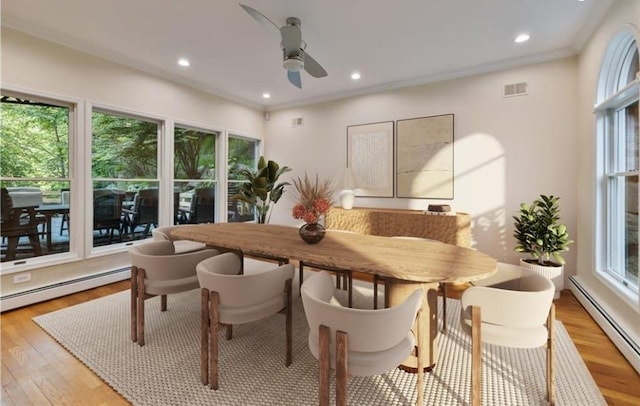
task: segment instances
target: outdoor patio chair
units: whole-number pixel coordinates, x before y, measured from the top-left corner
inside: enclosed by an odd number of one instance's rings
[[[134,239],[136,228],[143,226],[144,228],[141,234],[142,239],[147,238],[150,232],[151,226],[157,227],[158,221],[158,189],[140,189],[134,198],[133,205],[130,209],[123,209],[123,213],[125,214],[125,224],[132,239]]]
[[[21,237],[28,237],[35,256],[41,256],[41,250],[38,227],[39,221],[37,217],[35,207],[28,207],[14,208],[11,196],[6,188],[1,188],[1,209],[0,213],[1,217],[0,233],[3,239],[7,238],[7,246],[5,260],[10,261],[15,259],[19,241]]]
[[[93,204],[94,213],[93,230],[106,231],[110,243],[112,242],[114,233],[117,229],[119,238],[122,241],[122,202],[124,198],[124,192],[118,190],[108,189],[94,189]]]

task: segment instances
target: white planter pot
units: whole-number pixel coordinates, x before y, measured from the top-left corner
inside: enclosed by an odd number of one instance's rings
[[[564,267],[563,265],[551,267],[549,266],[542,266],[536,263],[529,263],[520,258],[520,266],[524,267],[524,268],[537,273],[546,277],[554,283],[556,290],[554,297],[554,299],[560,298],[560,293],[564,288]]]

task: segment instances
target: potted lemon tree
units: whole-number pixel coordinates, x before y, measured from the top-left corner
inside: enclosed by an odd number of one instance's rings
[[[556,287],[556,299],[564,286],[564,260],[561,253],[569,250],[569,245],[574,242],[569,239],[569,234],[566,225],[560,223],[559,208],[558,201],[560,197],[541,195],[529,205],[522,203],[518,214],[513,217],[515,221],[514,236],[517,242],[514,251],[529,254],[530,258],[522,258],[520,262],[521,266],[544,275],[552,280]]]

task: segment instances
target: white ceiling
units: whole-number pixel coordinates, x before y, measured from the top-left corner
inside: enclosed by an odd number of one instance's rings
[[[258,10],[280,27],[288,17],[294,16],[302,19],[302,35],[307,44],[307,51],[328,71],[328,77],[317,79],[302,73],[303,89],[298,89],[287,81],[278,39],[241,9],[237,0],[3,0],[2,5],[2,21],[3,25],[156,74],[169,79],[267,110],[392,88],[423,83],[572,55],[578,52],[614,0],[260,0],[242,0],[245,4]],[[515,36],[523,31],[531,35],[531,40],[521,44],[514,43]],[[186,57],[192,62],[189,68],[177,66],[178,57]],[[350,74],[357,70],[363,75],[359,81],[351,81]],[[262,92],[271,92],[271,100],[262,99]]]

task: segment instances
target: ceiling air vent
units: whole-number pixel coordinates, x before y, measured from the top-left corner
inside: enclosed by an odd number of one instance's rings
[[[292,119],[292,126],[293,128],[298,127],[302,127],[303,125],[303,117],[299,117]]]
[[[503,90],[503,97],[511,97],[518,96],[527,95],[527,82],[519,82],[521,83],[516,83],[504,85]]]

